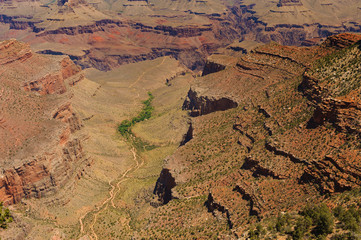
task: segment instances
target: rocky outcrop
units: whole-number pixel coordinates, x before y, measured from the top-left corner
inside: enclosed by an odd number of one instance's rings
[[[228,209],[220,203],[215,200],[211,192],[210,194],[209,192],[207,202],[206,200],[205,205],[210,213],[211,211],[213,215],[216,216],[218,215],[217,212],[220,214],[224,215],[224,217],[227,221],[228,226],[231,230],[233,226],[233,224],[231,220],[230,213]]]
[[[222,54],[214,54],[209,57],[208,57],[203,70],[202,75],[203,76],[205,76],[209,74],[218,72],[223,70],[229,67],[235,66],[237,64],[238,58],[235,57]]]
[[[261,217],[264,208],[261,201],[254,192],[254,191],[251,186],[250,187],[247,183],[243,183],[241,184],[237,184],[234,190],[243,196],[243,198],[250,202],[250,206],[249,215],[255,215]]]
[[[332,97],[328,89],[324,87],[320,84],[319,80],[307,72],[303,76],[303,80],[299,88],[313,103],[315,107],[313,115],[309,122],[309,127],[316,127],[322,125],[326,123],[330,123],[340,131],[344,132],[361,134],[359,130],[361,126],[357,118],[361,112],[361,107],[360,103],[356,100],[351,99],[343,99]]]
[[[79,66],[75,65],[73,61],[68,57],[64,57],[60,64],[61,64],[61,74],[63,79],[65,80],[73,76],[81,71],[81,69]]]
[[[72,133],[78,130],[82,127],[82,125],[79,119],[75,113],[74,113],[72,108],[71,103],[68,102],[58,108],[56,112],[53,114],[53,118],[61,121],[67,124],[68,124],[69,128]]]
[[[0,47],[0,65],[3,65],[11,63],[18,61],[22,62],[25,61],[30,58],[33,54],[29,46],[25,47],[23,47],[15,40],[13,39],[2,43]],[[13,50],[17,49],[17,51]]]
[[[6,204],[11,204],[18,203],[23,198],[35,197],[38,198],[44,197],[56,192],[58,189],[66,184],[70,178],[76,178],[76,172],[73,168],[75,164],[83,165],[87,160],[84,155],[80,141],[77,138],[68,142],[63,148],[51,153],[51,152],[33,159],[17,167],[3,170],[0,182],[0,199]]]
[[[355,43],[359,41],[361,41],[361,35],[354,34],[348,33],[344,33],[332,36],[331,36],[326,39],[322,45],[322,46],[326,47],[330,47],[338,49],[342,49],[350,46]]]
[[[225,97],[217,97],[199,96],[199,95],[196,90],[190,89],[188,93],[187,98],[184,102],[183,105],[183,110],[190,110],[190,115],[194,117],[203,115],[211,113],[217,111],[222,111],[237,107],[238,103],[229,98]]]
[[[300,180],[301,183],[308,183],[317,184],[319,188],[322,193],[329,193],[342,192],[356,188],[361,185],[361,172],[359,166],[359,162],[356,162],[354,156],[332,156],[328,155],[321,161],[317,162],[313,162],[311,166],[306,169]]]
[[[338,130],[350,133],[356,133],[361,134],[360,130],[361,124],[356,120],[361,113],[361,106],[359,103],[352,101],[344,101],[336,99],[330,98],[324,98],[321,103],[317,105],[312,118],[309,124],[315,126],[324,124],[325,122],[329,122],[333,124]]]
[[[209,61],[206,61],[202,74],[202,76],[203,76],[213,73],[221,71],[225,69],[226,67],[227,66],[211,61],[207,60]]]
[[[23,87],[24,87],[25,91],[33,91],[39,93],[40,95],[55,94],[61,94],[65,93],[66,89],[64,81],[60,75],[58,74],[49,74],[39,79],[25,83]]]
[[[242,146],[246,148],[249,153],[252,150],[254,142],[255,142],[255,137],[251,135],[253,134],[251,133],[249,133],[244,125],[243,120],[241,117],[237,117],[233,126],[233,129],[237,131],[242,135],[240,136],[239,137],[237,143]]]
[[[264,166],[262,166],[262,163],[258,160],[254,159],[250,156],[246,157],[241,169],[243,169],[251,171],[253,176],[256,177],[263,176],[267,177],[271,177],[275,179],[287,179],[287,176],[283,176]]]
[[[270,142],[266,142],[265,144],[265,148],[269,151],[274,153],[275,155],[279,155],[290,159],[292,162],[296,163],[300,163],[305,165],[309,165],[310,164],[309,161],[306,160],[296,156],[290,152],[282,149],[281,147],[277,146],[277,144]]]
[[[188,130],[186,134],[184,134],[183,138],[180,144],[180,146],[182,146],[186,144],[188,142],[193,138],[193,130],[194,130],[191,121],[189,124]]]
[[[158,199],[158,202],[162,205],[166,204],[171,200],[173,199],[172,192],[172,188],[176,187],[176,183],[174,178],[170,172],[169,169],[163,169],[160,174],[160,176],[157,181],[154,189],[153,194],[157,195]]]
[[[48,74],[38,79],[25,82],[23,86],[26,91],[35,91],[41,95],[54,94],[62,94],[66,92],[66,87],[64,81],[80,72],[80,68],[71,61],[69,57],[65,56],[63,60],[61,61],[59,66],[60,70],[54,73]],[[73,80],[69,85],[74,85],[78,80]]]

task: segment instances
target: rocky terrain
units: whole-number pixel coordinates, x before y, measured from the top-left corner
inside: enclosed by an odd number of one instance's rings
[[[0,99],[1,112],[0,116],[1,122],[1,143],[0,148],[1,170],[1,190],[0,199],[6,204],[18,203],[23,198],[36,197],[40,198],[53,193],[68,183],[71,178],[72,184],[88,163],[88,159],[82,148],[82,139],[73,134],[83,126],[80,120],[73,111],[72,104],[67,89],[73,86],[84,77],[77,66],[66,56],[44,56],[31,52],[29,45],[12,40],[0,43],[1,92]]]
[[[161,213],[152,219],[152,228],[164,231],[179,238],[195,236],[212,236],[215,231],[218,236],[233,238],[246,237],[249,224],[275,217],[281,212],[298,211],[308,204],[316,204],[322,201],[328,201],[330,195],[360,188],[359,156],[358,109],[359,84],[360,35],[342,34],[329,38],[320,46],[308,48],[285,47],[274,43],[258,47],[248,54],[240,58],[235,66],[209,74],[197,79],[192,86],[182,108],[189,110],[192,117],[192,139],[167,159],[159,179],[161,185],[157,183],[155,192],[163,203],[168,203],[160,208]],[[162,214],[174,216],[167,224],[181,225],[184,231],[171,229],[155,223],[162,220]],[[207,225],[199,219],[215,219],[225,224]],[[193,209],[203,209],[195,214]],[[169,201],[169,193],[174,200]]]
[[[360,32],[360,3],[356,1],[341,1],[335,0],[329,1],[321,0],[313,1],[305,0],[285,1],[281,0],[277,3],[268,1],[259,1],[255,2],[251,0],[246,0],[242,2],[247,6],[247,11],[251,12],[256,22],[260,23],[257,27],[258,30],[255,39],[262,42],[275,41],[284,44],[291,45],[308,44],[310,39],[326,37],[336,33],[347,32]]]
[[[172,9],[166,1],[158,1],[154,3],[143,1],[121,1],[114,3],[110,6],[105,6],[107,2],[65,1],[59,1],[52,3],[47,3],[39,1],[27,2],[8,1],[0,4],[0,12],[3,31],[1,38],[6,39],[10,36],[29,42],[38,52],[52,54],[67,54],[78,64],[84,67],[95,67],[101,70],[109,70],[122,64],[152,59],[163,56],[173,56],[180,60],[191,69],[201,70],[205,57],[211,52],[241,36],[237,29],[236,22],[223,4],[215,2],[204,4],[194,2],[193,4],[185,3],[179,5]],[[190,13],[188,9],[199,12]],[[222,14],[225,18],[217,18]],[[27,11],[30,7],[32,11]]]

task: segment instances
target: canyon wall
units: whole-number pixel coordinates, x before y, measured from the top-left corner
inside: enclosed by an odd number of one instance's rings
[[[72,108],[70,96],[66,90],[82,77],[80,70],[67,56],[54,57],[35,54],[31,51],[29,45],[12,40],[0,42],[0,68],[3,74],[0,83],[2,107],[1,111],[2,121],[0,135],[5,141],[0,146],[1,161],[0,200],[7,204],[19,203],[23,197],[43,197],[53,193],[66,184],[75,180],[88,163],[88,159],[83,151],[81,138],[75,137],[74,133],[82,127],[81,122]],[[54,99],[51,95],[58,95]]]

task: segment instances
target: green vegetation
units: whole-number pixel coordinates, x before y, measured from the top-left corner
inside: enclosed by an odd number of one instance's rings
[[[8,228],[7,227],[7,224],[12,222],[13,220],[12,215],[11,217],[10,211],[9,209],[4,207],[2,202],[0,202],[0,227],[4,229]]]
[[[132,145],[139,151],[149,151],[154,149],[158,147],[155,145],[149,144],[148,142],[144,141],[140,138],[133,135],[131,129],[135,124],[151,118],[152,114],[152,112],[154,109],[152,105],[151,104],[154,97],[151,92],[148,92],[148,96],[150,97],[146,100],[142,102],[144,106],[141,112],[135,117],[134,117],[130,120],[126,120],[122,121],[120,125],[118,127],[118,131],[131,142]],[[130,134],[131,135],[133,136],[129,138]]]
[[[154,149],[158,147],[157,145],[154,145],[147,142],[138,137],[133,137],[135,138],[131,138],[132,145],[139,151],[149,151]]]
[[[261,224],[258,224],[254,230],[250,230],[249,233],[249,239],[254,240],[262,239],[262,235],[263,237],[266,233],[266,230],[263,228]]]
[[[360,239],[361,211],[360,207],[361,203],[358,199],[360,192],[358,188],[347,193],[343,198],[344,202],[340,205],[330,210],[326,204],[322,203],[318,205],[311,205],[307,206],[301,211],[297,213],[280,213],[277,218],[270,218],[262,222],[263,226],[259,223],[250,227],[248,234],[249,239],[276,239],[280,236],[287,236],[287,239],[301,240],[304,239],[320,239],[343,240],[349,240]],[[266,232],[264,226],[267,226],[268,233]]]
[[[118,131],[124,136],[129,136],[127,135],[131,134],[131,127],[135,124],[139,122],[143,121],[150,118],[154,109],[151,104],[151,103],[154,98],[154,97],[151,92],[148,92],[148,94],[149,98],[141,103],[145,104],[142,110],[138,115],[139,116],[134,117],[130,120],[126,120],[122,121],[118,128]]]
[[[333,211],[333,212],[335,216],[339,220],[339,224],[341,228],[345,230],[349,230],[353,232],[359,232],[360,229],[361,211],[360,209],[357,209],[355,205],[352,205],[346,210],[341,206],[336,207]]]
[[[356,236],[355,235],[355,234],[349,232],[347,233],[336,234],[330,238],[332,239],[330,240],[356,240],[360,239]]]
[[[296,240],[303,239],[304,236],[309,230],[312,225],[312,219],[308,218],[310,217],[304,217],[306,218],[301,218],[297,220],[296,224],[292,233],[291,234],[292,238]]]
[[[251,226],[248,236],[251,239],[277,239],[277,236],[284,235],[288,235],[287,239],[301,240],[302,239],[325,239],[328,235],[333,233],[334,228],[335,224],[335,216],[328,207],[324,204],[319,204],[321,205],[306,206],[303,210],[298,213],[280,213],[276,219],[272,218],[263,223],[269,224],[267,228],[269,232],[266,234],[263,227],[258,223],[255,230],[253,230]],[[352,210],[353,213],[358,212]]]
[[[308,219],[312,220],[312,224],[314,227],[312,231],[312,233],[316,236],[320,237],[326,236],[331,233],[332,233],[334,224],[334,219],[333,215],[328,207],[324,204],[321,204],[317,206],[307,206],[301,213],[305,220],[310,221]]]
[[[279,214],[279,217],[278,215],[275,227],[278,232],[283,233],[288,232],[286,231],[287,227],[291,224],[291,219],[290,215],[286,213],[287,214]]]

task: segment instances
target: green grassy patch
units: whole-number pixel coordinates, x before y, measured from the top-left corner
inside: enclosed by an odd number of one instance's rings
[[[149,98],[141,103],[145,104],[142,110],[138,115],[139,116],[134,117],[130,120],[126,120],[122,121],[120,125],[118,127],[118,131],[124,136],[128,136],[132,133],[131,131],[131,127],[137,123],[145,120],[150,118],[154,109],[151,103],[154,98],[154,97],[151,92],[148,92],[148,94]]]

